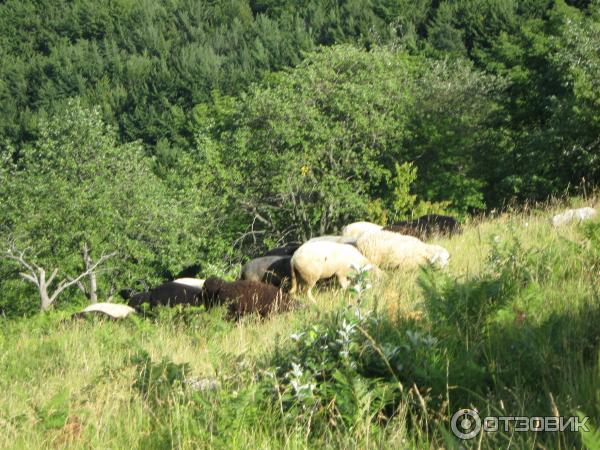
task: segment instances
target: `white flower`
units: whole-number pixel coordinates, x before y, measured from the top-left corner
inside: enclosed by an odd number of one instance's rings
[[[301,365],[297,364],[292,362],[292,369],[291,373],[297,378],[299,378],[301,377],[303,373]]]
[[[295,341],[298,341],[306,334],[303,332],[299,333],[295,333],[291,335],[290,336],[291,339]]]

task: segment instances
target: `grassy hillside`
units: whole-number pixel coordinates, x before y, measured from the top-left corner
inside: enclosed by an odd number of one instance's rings
[[[316,303],[265,321],[249,318],[237,324],[222,321],[223,310],[158,310],[152,315],[115,323],[99,319],[70,321],[66,312],[51,313],[24,320],[0,320],[0,448],[350,448],[457,447],[461,443],[449,433],[449,419],[457,409],[474,406],[484,415],[571,415],[582,411],[597,428],[600,417],[600,283],[600,224],[568,226],[557,230],[551,227],[547,218],[561,207],[547,207],[471,222],[462,235],[437,242],[448,248],[453,258],[447,271],[426,270],[410,274],[392,273],[365,293],[358,306],[356,294],[322,289]],[[573,433],[498,433],[479,436],[466,446],[489,448],[581,448],[581,436]],[[594,446],[592,434],[586,434],[587,445]],[[199,384],[211,384],[210,389],[198,389]]]

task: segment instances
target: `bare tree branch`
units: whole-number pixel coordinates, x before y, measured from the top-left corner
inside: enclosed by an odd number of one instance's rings
[[[47,285],[49,286],[53,281],[58,272],[58,270],[59,269],[55,268],[50,276],[47,280]]]
[[[58,272],[58,268],[54,269],[49,277],[46,279],[46,270],[38,265],[25,259],[25,255],[28,249],[18,251],[14,242],[10,242],[7,250],[0,254],[0,256],[18,263],[26,271],[20,272],[20,276],[25,280],[30,282],[38,288],[42,310],[48,309],[62,292],[69,287],[77,283],[80,289],[84,286],[80,281],[85,277],[96,273],[96,268],[110,258],[116,255],[116,252],[108,254],[103,254],[96,263],[91,264],[91,259],[88,254],[86,261],[86,270],[75,278],[69,278],[61,280],[51,296],[48,293],[48,289],[55,279]]]
[[[54,293],[50,297],[50,301],[52,302],[56,299],[59,294],[69,287],[75,284],[85,277],[89,275],[101,264],[110,258],[116,255],[116,251],[107,255],[103,255],[91,266],[84,272],[75,278],[70,281],[63,280],[58,286]]]
[[[23,278],[30,281],[37,286],[39,286],[39,284],[37,279],[35,276],[22,272],[21,271],[20,276]]]

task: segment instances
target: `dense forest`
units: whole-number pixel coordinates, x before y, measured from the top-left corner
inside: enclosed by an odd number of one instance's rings
[[[220,266],[266,246],[333,232],[353,219],[385,223],[429,212],[447,212],[462,216],[504,207],[507,203],[541,200],[597,186],[600,176],[600,11],[599,1],[527,0],[452,0],[287,1],[281,0],[173,1],[9,0],[0,3],[0,229],[2,251],[22,254],[47,267],[60,267],[62,274],[81,272],[83,247],[95,259],[116,251],[106,267],[112,274],[99,280],[100,289],[107,295],[138,280],[157,281],[191,263]],[[0,311],[9,314],[35,310],[30,285],[22,283],[13,259],[0,259]]]

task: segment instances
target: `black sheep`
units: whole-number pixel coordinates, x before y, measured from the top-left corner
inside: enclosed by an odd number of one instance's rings
[[[291,280],[291,263],[290,265],[291,256],[266,256],[251,260],[242,267],[240,276],[240,280],[259,281],[279,287],[286,284],[286,280]]]
[[[228,308],[228,318],[235,319],[247,314],[256,313],[263,317],[273,313],[285,311],[290,308],[290,298],[281,290],[274,286],[255,281],[241,280],[229,282],[216,277],[209,277],[204,284],[202,299],[207,308],[213,306],[220,304],[227,304]]]
[[[202,289],[196,286],[192,286],[175,281],[171,281],[162,284],[145,292],[132,295],[128,300],[128,305],[135,308],[139,308],[144,303],[149,303],[151,307],[161,305],[174,306],[179,304],[200,305],[202,296]]]
[[[384,230],[412,236],[425,240],[435,234],[449,236],[461,232],[461,227],[458,221],[453,217],[445,215],[434,214],[430,214],[411,221],[403,221],[384,227]]]
[[[266,252],[263,256],[292,256],[296,250],[300,247],[300,244],[290,244],[285,246],[274,248]]]

